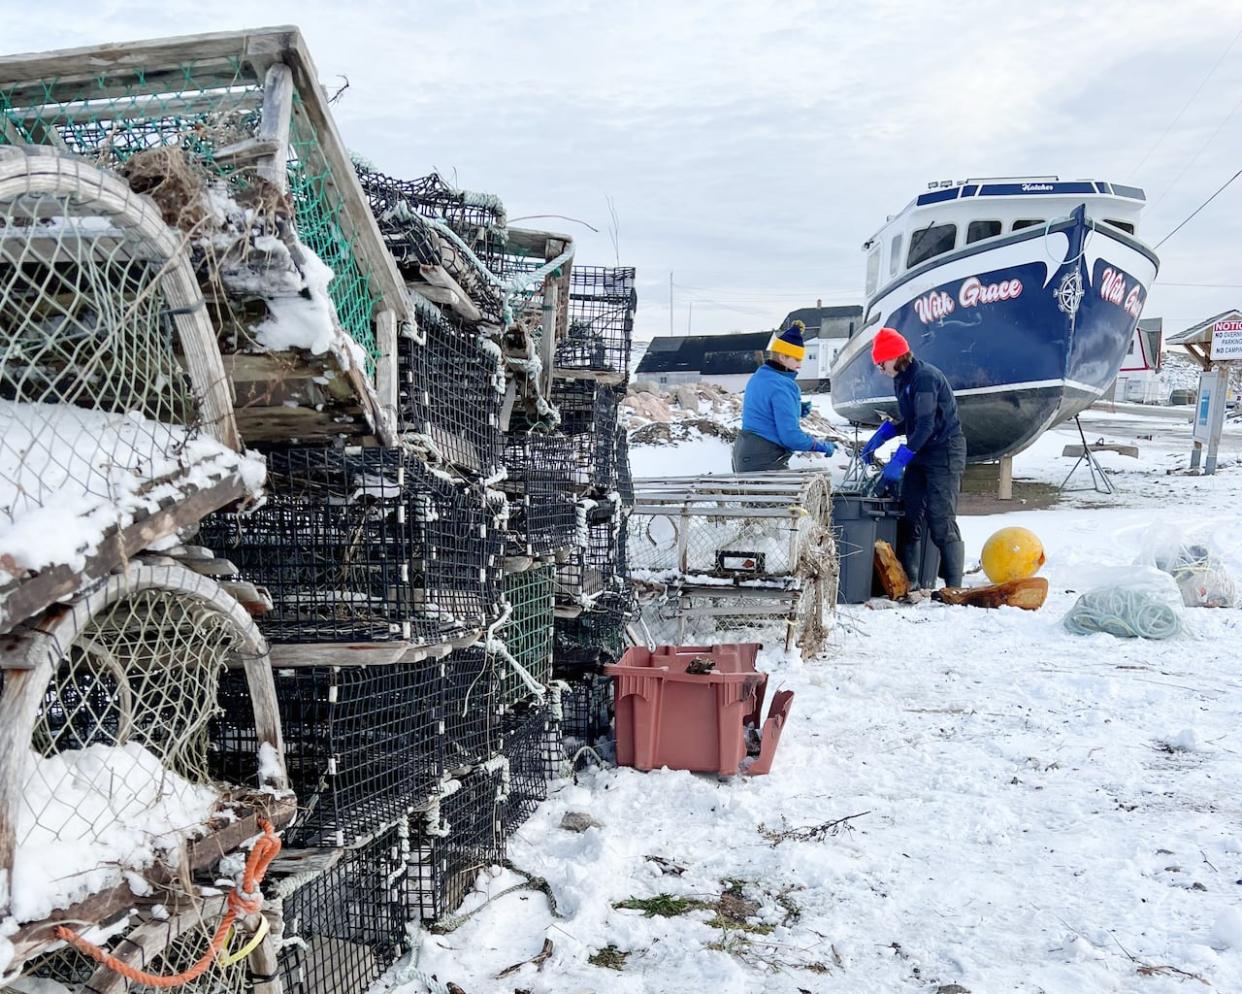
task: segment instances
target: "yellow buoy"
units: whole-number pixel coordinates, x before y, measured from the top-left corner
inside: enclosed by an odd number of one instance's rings
[[[981,556],[982,568],[989,579],[995,584],[1034,576],[1045,562],[1044,548],[1036,534],[1025,528],[1013,526],[999,529],[985,542]]]

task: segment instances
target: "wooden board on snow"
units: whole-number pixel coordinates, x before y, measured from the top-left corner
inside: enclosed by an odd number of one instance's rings
[[[994,608],[1006,605],[1028,610],[1036,610],[1044,604],[1048,593],[1048,580],[1043,577],[1031,577],[983,587],[948,587],[937,590],[932,595],[934,599],[947,604]]]

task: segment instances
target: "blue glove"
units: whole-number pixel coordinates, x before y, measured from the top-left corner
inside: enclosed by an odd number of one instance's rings
[[[893,457],[885,466],[881,474],[883,482],[889,488],[896,489],[901,481],[909,463],[916,453],[903,444],[899,446]]]
[[[813,409],[812,404],[808,399],[801,402],[800,417],[803,418],[809,416]]]
[[[873,463],[875,452],[889,440],[895,437],[897,433],[892,421],[884,421],[861,450],[860,457],[863,462],[869,465]]]
[[[836,450],[836,444],[827,440],[816,440],[813,445],[810,451],[821,453],[825,455],[830,456],[834,454]]]

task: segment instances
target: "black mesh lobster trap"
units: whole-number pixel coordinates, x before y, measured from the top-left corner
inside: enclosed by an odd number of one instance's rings
[[[284,994],[321,994],[365,991],[406,951],[406,878],[408,871],[408,840],[405,824],[396,824],[356,848],[286,851],[273,869],[282,869],[290,876],[270,877],[265,887],[270,896],[283,897],[284,944],[277,958]]]
[[[572,752],[582,745],[592,746],[611,735],[614,709],[614,691],[612,678],[589,672],[577,672],[564,678],[560,690],[560,730],[562,738],[562,748],[568,759],[572,759]]]
[[[634,269],[574,266],[570,274],[569,321],[567,332],[556,344],[555,364],[558,371],[589,371],[606,375],[610,382],[624,382],[628,377],[634,318],[637,305]]]
[[[359,667],[314,666],[279,669],[274,674],[288,773],[299,804],[299,817],[285,835],[297,845],[348,846],[373,833],[377,826],[393,823],[432,795],[442,770],[440,719],[444,681],[439,661]],[[220,710],[212,725],[213,772],[227,779],[248,761],[251,767],[258,747],[244,673],[234,669],[222,680],[218,702]]]
[[[576,506],[573,493],[582,483],[577,474],[577,458],[574,440],[560,433],[507,433],[504,446],[505,479],[500,485],[509,496],[509,520],[508,527],[510,551],[516,554],[539,555],[571,546],[576,540],[578,531]]]
[[[507,220],[503,203],[494,195],[461,190],[454,187],[436,173],[411,180],[403,180],[389,176],[355,161],[355,170],[376,220],[387,238],[390,230],[398,232],[410,224],[410,218],[439,221],[449,227],[469,245],[474,246],[483,243],[503,245]],[[393,254],[399,264],[403,263],[399,242]]]
[[[598,671],[604,664],[618,661],[627,644],[626,627],[632,615],[633,605],[628,586],[622,578],[614,578],[608,588],[593,600],[591,609],[583,611],[574,617],[557,618],[554,627],[553,676],[559,678],[567,678],[581,673]]]
[[[499,706],[506,708],[530,698],[534,691],[513,664],[518,664],[539,686],[546,686],[551,675],[554,611],[554,564],[537,564],[526,571],[506,576],[502,582],[502,596],[509,612],[508,620],[497,631],[499,644],[492,647],[497,677]]]
[[[497,511],[481,490],[447,481],[399,449],[344,449],[294,446],[269,452],[266,503],[251,512],[214,514],[203,520],[199,539],[234,562],[241,578],[268,589],[274,607],[259,622],[268,639],[278,643],[404,641],[432,645],[489,622],[497,597],[497,563],[505,539],[497,523]]]
[[[615,587],[618,579],[626,574],[626,513],[612,500],[599,502],[587,501],[579,503],[579,542],[557,566],[555,589],[558,600],[588,606],[598,595]]]
[[[502,754],[508,763],[509,777],[509,791],[504,810],[504,824],[507,837],[527,821],[541,802],[547,799],[549,782],[560,776],[564,758],[560,724],[553,719],[549,703],[524,707],[506,713],[502,725]]]
[[[436,922],[455,911],[473,888],[479,873],[505,858],[505,833],[504,826],[507,772],[501,759],[482,766],[449,783],[451,790],[426,810],[411,816],[409,866],[406,878],[406,903],[409,914],[427,922]]]
[[[561,416],[560,431],[568,436],[574,453],[574,475],[590,492],[607,493],[617,488],[619,467],[617,446],[620,439],[619,407],[622,394],[620,390],[588,380],[570,380],[558,379],[553,382],[552,399]]]
[[[442,752],[444,769],[453,772],[490,760],[499,749],[499,689],[494,657],[482,644],[458,649],[445,656],[441,663],[444,675],[444,691],[442,712],[443,742]]]
[[[468,473],[490,477],[501,461],[500,407],[505,388],[504,362],[498,344],[462,326],[419,297],[413,296],[415,314],[426,341],[422,344],[404,334],[398,339],[399,405],[403,430],[422,436],[434,458]]]

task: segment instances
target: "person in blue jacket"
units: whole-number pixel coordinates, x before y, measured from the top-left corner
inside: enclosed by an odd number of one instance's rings
[[[786,469],[793,452],[811,452],[833,455],[835,443],[810,436],[801,428],[800,419],[810,413],[810,402],[803,402],[796,377],[806,354],[803,333],[806,325],[796,320],[786,329],[773,335],[766,350],[767,360],[749,379],[744,394],[741,431],[732,448],[733,472],[744,473]]]
[[[876,451],[887,441],[903,434],[907,438],[881,472],[885,485],[900,489],[904,511],[897,530],[903,568],[914,587],[932,587],[935,577],[920,576],[921,544],[927,535],[940,552],[940,572],[947,586],[962,586],[965,547],[956,521],[956,506],[966,462],[966,446],[952,389],[941,370],[914,357],[906,339],[893,328],[881,327],[872,344],[872,360],[882,373],[893,378],[900,419],[883,422],[860,452],[860,459],[871,465]]]

